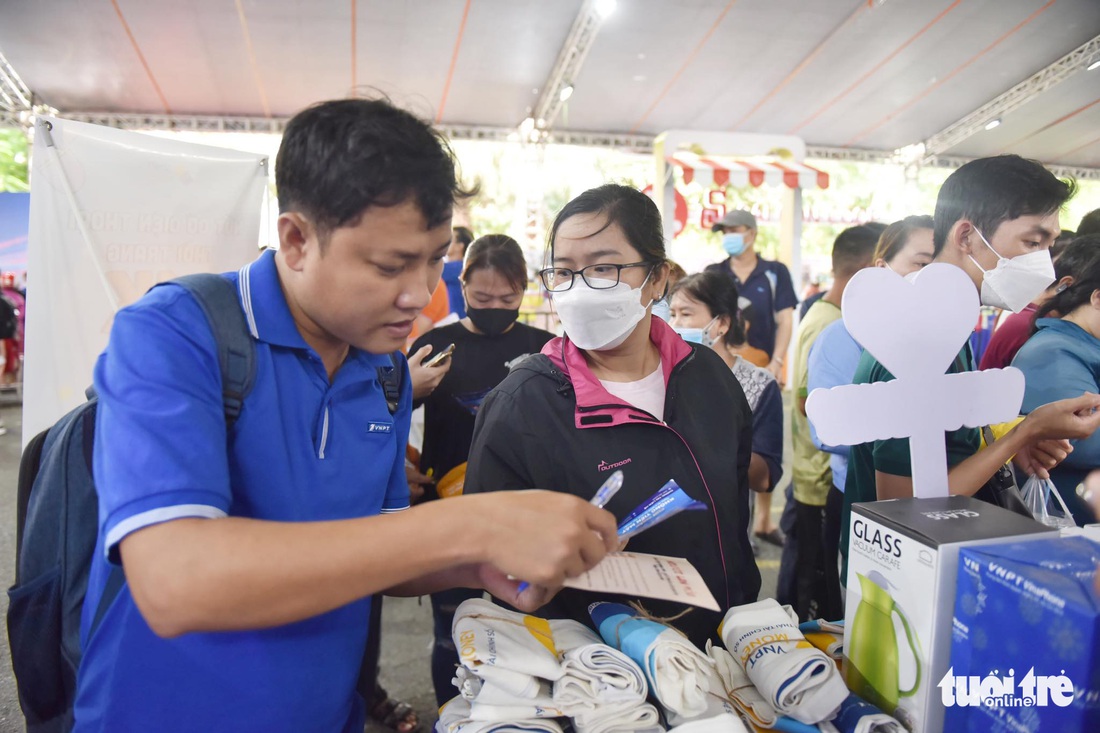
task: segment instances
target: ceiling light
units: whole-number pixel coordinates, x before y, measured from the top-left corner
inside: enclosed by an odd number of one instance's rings
[[[572,95],[574,91],[574,88],[572,84],[567,84],[560,90],[559,95],[559,100],[563,103],[567,101]]]
[[[605,19],[613,13],[617,5],[617,0],[595,0],[595,10],[600,17]]]
[[[1100,60],[1096,60],[1088,66],[1085,70],[1090,71],[1100,68]]]
[[[986,124],[984,129],[988,131],[993,129],[1001,125],[1002,121],[999,117],[996,119],[992,120]]]

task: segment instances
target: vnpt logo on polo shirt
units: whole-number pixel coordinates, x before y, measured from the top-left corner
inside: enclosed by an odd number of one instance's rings
[[[392,432],[392,423],[372,422],[368,426],[368,433],[382,433],[387,434]]]

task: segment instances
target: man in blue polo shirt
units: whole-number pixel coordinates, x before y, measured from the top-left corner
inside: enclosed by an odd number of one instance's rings
[[[757,222],[753,214],[745,210],[735,210],[729,212],[719,221],[712,226],[712,231],[721,234],[723,248],[729,256],[725,261],[709,265],[705,270],[725,272],[733,279],[740,297],[748,300],[752,308],[752,321],[747,333],[748,344],[765,352],[770,359],[767,368],[783,386],[783,366],[793,331],[793,311],[798,302],[788,268],[780,262],[761,259],[756,253]],[[784,541],[783,533],[772,521],[771,512],[772,493],[756,493],[753,532],[757,538],[781,546]]]
[[[615,544],[615,518],[568,494],[540,492],[463,497],[410,508],[403,464],[412,400],[406,368],[399,408],[391,415],[376,372],[403,343],[437,283],[450,240],[452,203],[463,195],[448,146],[427,124],[383,101],[343,100],[313,106],[289,121],[277,159],[280,249],[225,277],[235,285],[257,351],[255,384],[227,437],[215,341],[197,302],[178,285],[161,286],[116,315],[107,349],[96,364],[95,381],[100,397],[93,469],[100,496],[100,534],[89,583],[75,713],[77,732],[104,731],[300,731],[362,732],[365,712],[354,688],[368,634],[369,598],[373,593],[419,594],[453,586],[479,587],[528,610],[545,601],[549,588],[590,568]],[[94,632],[88,633],[111,563],[121,563],[127,580]],[[520,595],[521,579],[537,585]]]
[[[753,311],[752,327],[747,334],[747,340],[750,345],[767,353],[771,360],[767,367],[777,378],[781,378],[782,369],[793,331],[793,311],[798,303],[788,268],[783,263],[762,259],[756,254],[757,221],[751,212],[743,210],[733,210],[712,226],[712,231],[721,234],[723,248],[729,256],[726,260],[708,266],[705,270],[727,272],[733,279],[740,297],[746,298],[751,303]]]

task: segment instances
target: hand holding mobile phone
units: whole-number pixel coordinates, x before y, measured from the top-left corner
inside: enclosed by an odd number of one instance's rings
[[[446,359],[450,357],[455,348],[455,344],[452,343],[443,350],[431,358],[422,365],[425,367],[432,367],[436,366]]]

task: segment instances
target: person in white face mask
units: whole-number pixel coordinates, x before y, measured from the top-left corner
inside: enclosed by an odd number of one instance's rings
[[[1072,181],[1060,181],[1039,163],[1011,155],[973,160],[950,175],[939,191],[934,218],[934,261],[956,265],[968,274],[983,303],[1019,311],[1043,291],[1055,278],[1048,251],[1059,232],[1059,211],[1077,189]],[[982,498],[987,497],[986,484],[1002,465],[1011,459],[1024,474],[1048,477],[1048,471],[1065,459],[1071,449],[1069,440],[1089,437],[1100,424],[1100,396],[1087,392],[1082,396],[1043,405],[986,449],[980,450],[979,429],[964,428],[946,433],[950,492]],[[845,491],[846,513],[853,502],[913,496],[908,440],[882,440],[851,447]],[[892,380],[893,376],[868,353],[864,354],[853,381],[858,384]],[[972,356],[966,344],[950,370],[954,372],[975,370]]]
[[[621,520],[672,478],[689,496],[706,504],[708,511],[685,512],[631,539],[631,550],[686,558],[696,567],[723,608],[755,600],[761,582],[749,543],[749,477],[753,446],[753,416],[743,390],[722,358],[711,348],[685,342],[668,324],[651,314],[652,304],[666,296],[669,268],[657,206],[640,191],[621,185],[605,185],[581,194],[562,209],[551,226],[548,267],[538,274],[564,327],[564,336],[550,341],[539,354],[524,360],[483,402],[477,418],[465,482],[465,493],[545,487],[589,499],[616,469],[624,472],[624,485],[606,507]],[[715,638],[720,614],[688,607],[644,599],[620,598],[620,602],[638,600],[657,617],[677,617],[676,626],[698,644]],[[539,614],[590,623],[588,604],[608,597],[565,588]]]

